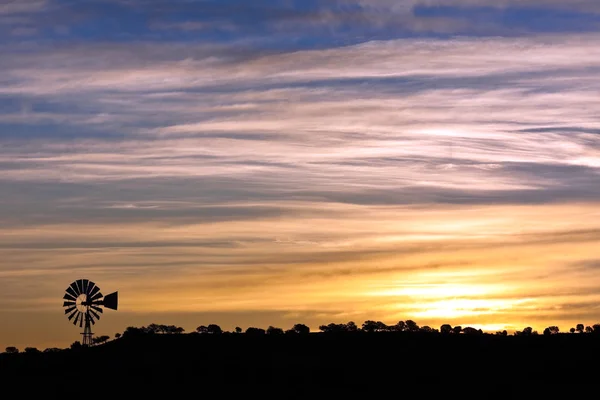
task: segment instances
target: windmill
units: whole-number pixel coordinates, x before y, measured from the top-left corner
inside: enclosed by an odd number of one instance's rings
[[[105,296],[100,292],[100,288],[93,282],[86,279],[79,279],[70,284],[67,288],[63,297],[64,301],[65,313],[75,326],[83,327],[83,345],[88,346],[92,344],[92,338],[91,325],[95,324],[95,321],[100,319],[100,315],[103,311],[102,307],[117,310],[118,302],[118,292],[111,293]]]

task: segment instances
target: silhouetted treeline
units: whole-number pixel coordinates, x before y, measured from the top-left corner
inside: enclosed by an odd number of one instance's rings
[[[438,329],[427,326],[420,326],[413,320],[401,320],[392,326],[379,321],[367,320],[359,327],[353,320],[346,323],[331,323],[319,326],[319,332],[311,332],[307,325],[299,323],[286,330],[271,325],[266,329],[255,327],[249,327],[244,330],[240,327],[235,327],[233,331],[226,331],[216,324],[200,325],[188,335],[229,335],[234,334],[259,335],[302,335],[312,333],[349,333],[360,332],[371,333],[394,332],[398,333],[445,334],[482,335],[509,336],[506,330],[490,333],[484,332],[480,329],[467,326],[444,324]],[[177,326],[152,323],[147,326],[137,327],[130,326],[122,333],[116,333],[113,338],[118,339],[122,337],[136,337],[149,335],[184,334],[186,329]],[[589,326],[580,323],[569,329],[568,334],[600,334],[600,323]],[[513,332],[512,336],[535,336],[540,334],[531,327],[526,327],[522,330]],[[543,330],[542,335],[554,335],[567,332],[561,332],[558,326],[552,325]],[[111,338],[106,335],[93,337],[93,345],[98,345],[108,342]],[[40,353],[39,349],[32,347],[25,347],[24,352],[30,354]],[[6,354],[20,353],[18,348],[10,346],[5,349]],[[69,348],[74,349],[82,347],[80,341],[75,341]],[[45,353],[61,351],[61,348],[48,348],[43,351]]]
[[[379,321],[367,320],[359,327],[353,320],[346,323],[332,323],[319,326],[319,333],[343,333],[364,332],[368,333],[383,332],[392,332],[442,334],[489,335],[493,333],[485,333],[481,330],[469,326],[463,327],[459,325],[453,326],[449,324],[442,324],[439,329],[428,326],[420,326],[413,320],[401,320],[392,326]],[[255,327],[248,327],[245,331],[238,326],[232,331],[225,331],[218,324],[201,325],[188,334],[207,334],[212,335],[227,334],[280,335],[308,334],[312,332],[307,325],[299,323],[286,330],[271,325],[266,329]],[[153,324],[147,326],[139,327],[128,327],[123,334],[123,336],[150,334],[180,334],[186,331],[181,327]],[[591,333],[600,334],[600,323],[589,326],[578,323],[576,327],[570,328],[569,333]],[[532,336],[540,334],[531,327],[526,327],[522,330],[514,331],[513,336]],[[558,326],[549,326],[543,330],[543,335],[552,335],[561,333]],[[508,336],[508,331],[496,331],[493,335]]]
[[[98,398],[131,396],[137,398],[206,396],[226,399],[259,398],[298,399],[311,398],[342,399],[380,397],[393,398],[467,395],[479,398],[496,398],[502,394],[523,397],[531,390],[536,399],[544,394],[556,397],[563,393],[577,393],[596,388],[595,376],[600,370],[597,360],[600,350],[600,323],[587,328],[578,325],[563,332],[552,325],[538,334],[529,327],[509,335],[505,332],[486,333],[472,327],[444,324],[437,328],[421,326],[411,319],[391,325],[369,320],[359,325],[353,322],[324,324],[314,333],[307,326],[299,323],[286,330],[273,326],[262,328],[253,326],[226,331],[216,324],[199,325],[193,332],[186,332],[179,326],[155,324],[139,327],[128,327],[124,332],[113,335],[113,340],[101,335],[90,348],[77,342],[67,349],[47,349],[43,352],[29,347],[21,352],[12,347],[0,355],[0,377],[12,387],[22,387],[30,397],[32,389],[42,388],[44,398],[63,398],[68,394],[93,392]],[[21,379],[35,384],[16,385]]]

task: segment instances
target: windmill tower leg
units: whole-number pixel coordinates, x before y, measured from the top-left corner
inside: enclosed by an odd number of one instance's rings
[[[89,318],[89,315],[86,313],[84,332],[82,333],[83,337],[83,343],[82,341],[83,346],[91,346],[92,344],[92,338],[93,334],[91,331],[91,326]]]

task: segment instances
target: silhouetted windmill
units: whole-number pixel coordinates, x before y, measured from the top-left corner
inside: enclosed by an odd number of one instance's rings
[[[105,296],[100,292],[100,288],[93,282],[86,279],[79,279],[70,284],[65,293],[63,307],[65,307],[65,314],[68,314],[68,318],[75,326],[84,327],[82,344],[88,346],[92,344],[92,337],[91,326],[95,321],[100,319],[100,315],[103,311],[102,307],[117,310],[118,304],[118,292],[111,293]]]

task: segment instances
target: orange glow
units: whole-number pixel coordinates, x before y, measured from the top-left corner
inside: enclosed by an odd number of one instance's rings
[[[0,10],[8,25],[2,25],[0,100],[0,346],[67,346],[80,337],[61,310],[64,287],[75,279],[86,278],[120,292],[120,311],[105,314],[95,330],[112,336],[130,326],[154,323],[179,324],[189,331],[202,324],[218,323],[227,331],[237,326],[287,327],[303,322],[316,331],[321,323],[376,320],[391,324],[408,319],[436,328],[445,323],[489,330],[558,327],[564,331],[579,323],[591,325],[600,321],[600,129],[598,105],[600,57],[598,32],[548,33],[539,36],[497,35],[496,25],[482,37],[478,21],[474,36],[446,39],[421,31],[431,18],[417,16],[408,3],[383,0],[365,20],[354,13],[315,12],[269,17],[264,29],[251,29],[253,33],[270,32],[266,42],[246,35],[212,43],[213,33],[182,41],[154,40],[163,31],[152,23],[143,39],[95,27],[89,31],[113,34],[122,39],[82,42],[67,32],[50,34],[44,21],[37,30],[34,23],[51,9],[68,12],[54,1],[14,2]],[[301,33],[279,35],[274,29],[309,22],[302,31],[335,32],[337,28],[323,25],[339,18],[344,27],[393,21],[390,39],[356,43],[366,36],[354,30],[352,41],[338,36],[310,49],[313,38],[281,43]],[[398,20],[403,29],[417,28],[419,35],[396,37]],[[38,36],[8,35],[25,24]],[[55,37],[61,42],[56,46],[36,46]],[[35,8],[37,13],[21,15],[23,6]],[[468,19],[458,18],[455,23],[469,25]]]
[[[378,319],[388,323],[412,319],[423,325],[438,327],[444,323],[519,330],[528,325],[540,330],[551,321],[566,328],[577,323],[593,324],[598,317],[591,304],[600,300],[600,272],[585,263],[597,257],[598,204],[532,206],[530,207],[452,207],[434,210],[407,208],[339,206],[328,218],[267,219],[251,222],[160,226],[155,224],[78,226],[59,225],[3,231],[3,241],[18,243],[49,237],[89,244],[115,236],[123,243],[122,247],[104,250],[90,248],[37,250],[29,255],[37,259],[35,269],[21,269],[17,251],[3,251],[5,264],[0,274],[4,282],[33,275],[45,282],[42,287],[2,286],[4,296],[32,300],[3,302],[3,310],[56,311],[53,324],[66,324],[57,305],[65,282],[75,276],[92,276],[104,286],[117,288],[121,294],[120,312],[144,315],[150,313],[257,313],[280,310],[280,324],[307,323],[314,329],[321,323],[353,320],[359,324],[368,319]],[[177,244],[184,239],[226,240],[236,236],[235,246],[226,249]],[[147,237],[171,243],[168,248],[131,248],[124,244]],[[101,322],[110,327],[111,314]],[[137,272],[144,265],[144,274]]]

